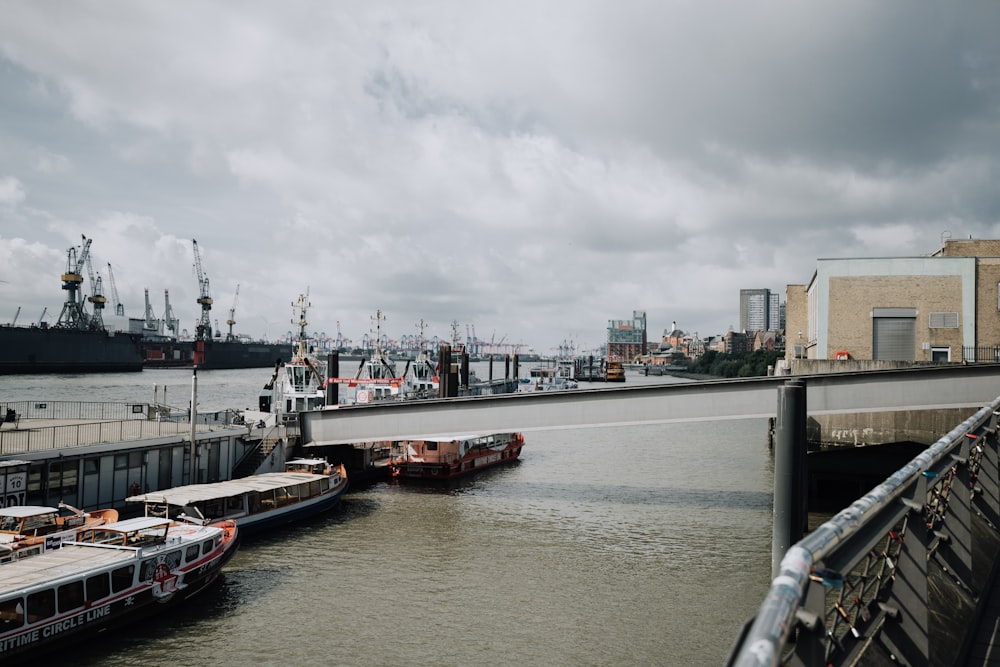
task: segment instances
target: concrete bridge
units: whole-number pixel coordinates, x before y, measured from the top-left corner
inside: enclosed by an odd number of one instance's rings
[[[777,388],[790,377],[722,380],[535,393],[342,407],[302,415],[302,440],[307,446],[515,430],[523,432],[567,428],[775,417]],[[1000,393],[1000,364],[937,366],[899,370],[856,372],[805,376],[808,397],[810,440],[844,444],[865,444],[909,440],[929,444]]]

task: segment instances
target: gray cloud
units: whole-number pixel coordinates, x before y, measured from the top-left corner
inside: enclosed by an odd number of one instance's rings
[[[17,310],[60,307],[59,276],[68,247],[91,235],[95,257],[111,263],[127,309],[138,316],[147,287],[160,304],[164,288],[187,329],[198,315],[190,240],[197,237],[222,321],[240,284],[238,328],[255,335],[290,329],[290,302],[308,287],[317,329],[361,339],[376,309],[383,309],[392,336],[410,335],[421,318],[443,339],[454,321],[547,351],[568,338],[592,348],[603,342],[607,321],[647,310],[654,340],[672,322],[706,336],[738,323],[738,289],[806,282],[818,257],[927,254],[937,249],[942,235],[996,237],[1000,231],[1000,197],[995,186],[1000,126],[999,7],[985,1],[939,6],[850,1],[824,7],[791,2],[701,4],[684,2],[458,3],[361,2],[328,4],[291,2],[226,3],[12,2],[0,30],[0,252],[18,265],[0,276],[0,320]]]

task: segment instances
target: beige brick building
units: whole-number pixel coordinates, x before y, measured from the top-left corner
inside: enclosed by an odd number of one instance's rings
[[[818,259],[816,272],[808,285],[788,285],[786,295],[787,338],[786,359],[845,359],[895,361],[995,361],[1000,349],[1000,240],[947,240],[941,251],[926,257]]]

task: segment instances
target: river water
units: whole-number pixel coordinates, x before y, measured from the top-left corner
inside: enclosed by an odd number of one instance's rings
[[[766,420],[745,420],[526,432],[521,461],[441,489],[386,483],[352,490],[331,514],[245,542],[224,571],[222,581],[193,604],[124,631],[103,636],[90,647],[60,656],[82,665],[278,665],[575,666],[594,665],[723,665],[744,623],[757,611],[770,583],[772,466],[766,443]],[[66,376],[0,376],[0,400],[65,400],[150,401],[167,387],[169,404],[186,407],[191,396],[191,370],[171,369],[129,374]],[[252,407],[269,370],[199,371],[197,389],[199,410]],[[628,374],[627,384],[675,381]]]

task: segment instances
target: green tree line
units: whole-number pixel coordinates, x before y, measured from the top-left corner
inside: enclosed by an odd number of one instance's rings
[[[777,360],[784,356],[784,351],[776,350],[760,350],[744,353],[721,353],[711,350],[699,357],[686,363],[686,368],[689,373],[728,378],[766,376],[769,366],[774,366]]]

